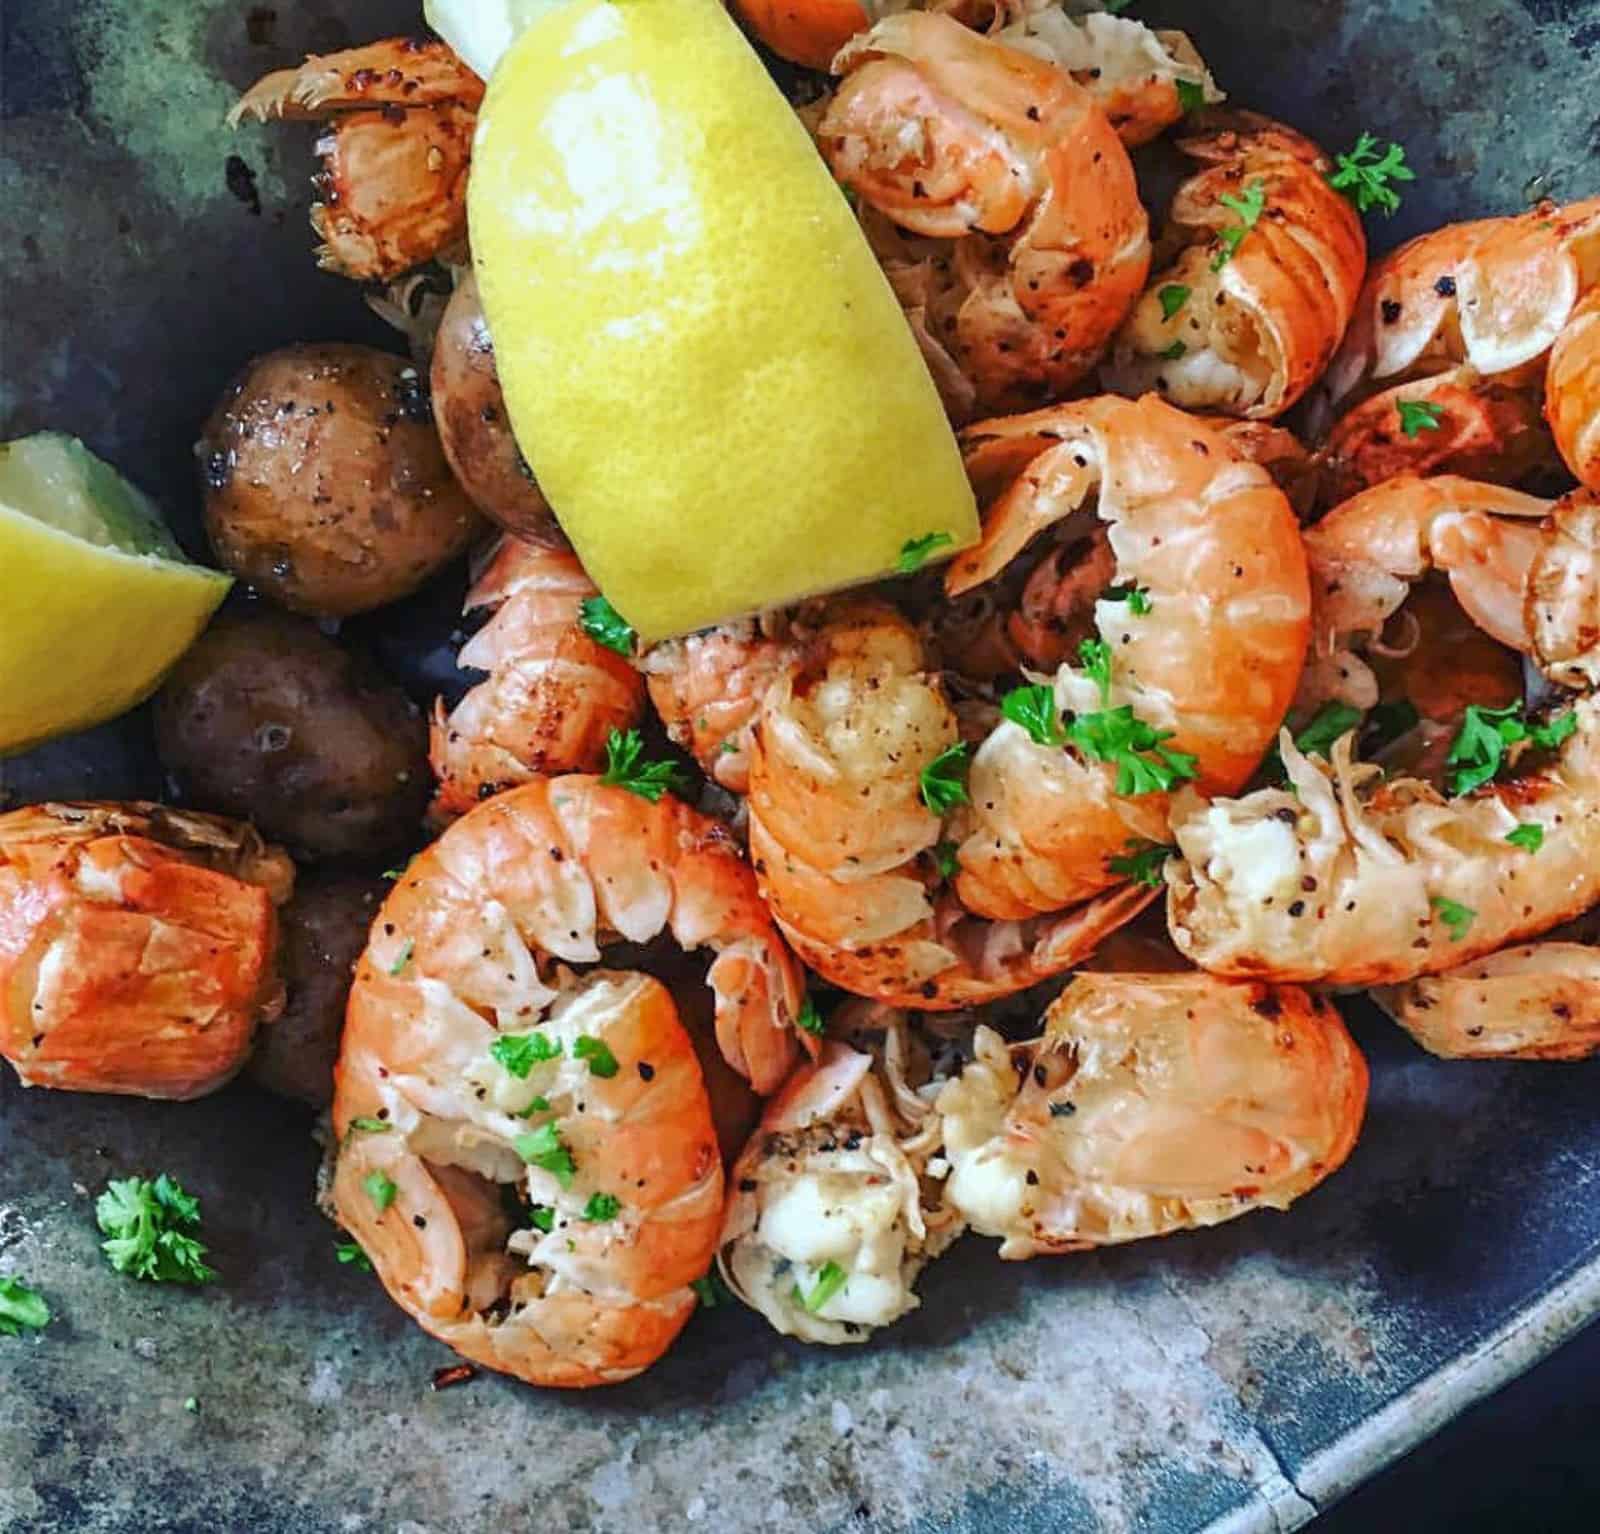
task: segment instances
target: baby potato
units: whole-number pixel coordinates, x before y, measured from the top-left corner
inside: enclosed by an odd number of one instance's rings
[[[432,784],[426,758],[427,731],[418,709],[369,660],[336,645],[307,620],[263,610],[223,613],[180,661],[158,695],[155,714],[159,754],[187,801],[253,821],[260,830],[309,858],[378,856],[413,836]]]
[[[245,1068],[247,1076],[268,1091],[323,1109],[333,1096],[333,1074],[354,966],[367,941],[368,928],[388,889],[384,880],[363,875],[314,871],[300,875],[293,898],[280,912],[279,972],[286,990],[286,1008],[274,1023],[259,1032],[257,1045]]]
[[[431,373],[431,387],[438,432],[448,461],[462,487],[479,509],[506,530],[524,537],[543,539],[557,531],[553,515],[515,441],[506,413],[494,353],[474,278],[469,273],[458,285],[445,310],[434,343]]]
[[[219,559],[231,571],[284,606],[313,616],[341,617],[376,608],[407,595],[464,550],[482,522],[444,460],[426,383],[406,359],[356,344],[299,344],[257,358],[233,381],[206,424],[197,448],[204,484],[206,530]]]

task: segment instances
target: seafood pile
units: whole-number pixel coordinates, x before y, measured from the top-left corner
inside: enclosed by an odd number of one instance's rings
[[[1445,1059],[1578,1059],[1600,1048],[1600,198],[1449,225],[1369,262],[1364,215],[1393,213],[1409,175],[1401,150],[1368,137],[1336,157],[1297,129],[1232,105],[1188,36],[1061,0],[736,0],[744,25],[776,54],[819,73],[801,116],[896,295],[950,419],[983,520],[975,547],[907,544],[898,577],[643,647],[568,544],[511,430],[469,255],[466,191],[483,82],[442,41],[384,40],[268,75],[233,116],[320,123],[317,263],[354,280],[404,334],[410,356],[308,342],[253,361],[225,392],[197,448],[212,547],[265,600],[222,615],[166,682],[155,711],[162,754],[184,804],[40,804],[0,815],[0,1051],[26,1084],[185,1100],[240,1072],[332,1114],[326,1204],[401,1308],[464,1357],[541,1386],[614,1384],[648,1368],[720,1285],[791,1337],[857,1343],[916,1309],[919,1274],[965,1236],[1014,1261],[1154,1237],[1288,1206],[1342,1166],[1361,1132],[1368,1070],[1335,1001],[1362,988],[1424,1049]],[[335,628],[414,590],[471,549],[460,687],[425,715]],[[1181,156],[1185,173],[1164,207],[1142,201],[1133,152]]]

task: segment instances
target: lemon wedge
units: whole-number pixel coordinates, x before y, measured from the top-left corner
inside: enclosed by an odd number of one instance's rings
[[[103,722],[143,700],[198,634],[231,587],[231,578],[185,561],[151,500],[71,436],[43,433],[0,445],[0,755],[22,750],[56,735]]]
[[[906,550],[949,554],[977,540],[977,515],[952,432],[901,309],[824,162],[719,0],[574,0],[536,15],[496,65],[477,131],[468,197],[473,254],[511,422],[522,450],[591,577],[646,642],[893,573]]]

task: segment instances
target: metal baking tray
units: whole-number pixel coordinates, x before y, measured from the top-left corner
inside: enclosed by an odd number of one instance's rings
[[[541,1392],[490,1375],[436,1394],[429,1379],[451,1357],[334,1253],[335,1235],[309,1201],[317,1155],[306,1115],[244,1086],[186,1106],[23,1090],[0,1069],[0,1263],[45,1289],[58,1316],[47,1333],[0,1356],[0,1527],[22,1531],[407,1531],[531,1525],[604,1534],[725,1530],[1027,1534],[1048,1530],[1291,1529],[1600,1314],[1600,1067],[1437,1063],[1367,1009],[1350,1010],[1374,1073],[1367,1129],[1348,1167],[1284,1216],[1263,1214],[1220,1228],[1093,1255],[1007,1266],[974,1239],[929,1271],[922,1310],[866,1347],[831,1351],[793,1346],[736,1306],[701,1312],[663,1363],[627,1387],[578,1395]],[[222,130],[233,94],[271,66],[417,25],[415,4],[349,1],[9,0],[3,13],[0,433],[71,429],[162,497],[181,535],[198,551],[190,442],[224,379],[250,355],[295,338],[385,339],[351,285],[312,270],[306,216],[310,131]],[[1338,144],[1365,128],[1405,141],[1419,176],[1399,216],[1373,229],[1380,247],[1449,219],[1600,191],[1600,0],[1216,0],[1205,7],[1140,2],[1142,18],[1187,26],[1236,98]],[[123,1280],[99,1259],[91,1200],[109,1176],[168,1169],[202,1197],[220,1283],[197,1293]],[[159,793],[146,722],[138,716],[0,766],[0,793],[21,798]],[[449,667],[442,643],[459,590],[445,584],[379,625],[375,636],[421,694]]]

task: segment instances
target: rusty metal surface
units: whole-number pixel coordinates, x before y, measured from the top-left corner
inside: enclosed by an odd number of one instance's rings
[[[733,1307],[701,1313],[664,1363],[627,1388],[566,1398],[487,1377],[439,1394],[427,1382],[450,1357],[333,1253],[335,1235],[308,1200],[317,1155],[304,1115],[242,1086],[187,1107],[24,1091],[0,1070],[0,1270],[26,1273],[58,1315],[40,1339],[0,1343],[0,1528],[34,1531],[446,1531],[499,1523],[594,1531],[961,1531],[1276,1529],[1292,1526],[1600,1311],[1600,1067],[1450,1065],[1430,1060],[1365,1013],[1357,1032],[1375,1067],[1369,1124],[1348,1168],[1291,1212],[1100,1255],[1008,1266],[972,1239],[928,1273],[923,1309],[883,1338],[852,1352],[800,1349]],[[49,426],[75,431],[161,494],[183,537],[195,534],[189,443],[223,379],[250,354],[292,338],[381,338],[350,286],[311,270],[305,221],[308,131],[223,133],[218,123],[236,88],[295,55],[414,25],[412,5],[316,0],[255,8],[225,0],[7,0],[0,176],[0,435]],[[1366,126],[1405,139],[1421,177],[1383,241],[1452,217],[1600,190],[1600,0],[1223,0],[1208,7],[1140,5],[1142,15],[1184,20],[1235,96],[1335,142]],[[91,1201],[109,1176],[169,1169],[202,1197],[220,1283],[196,1294],[140,1285],[116,1276],[99,1258]],[[138,719],[0,766],[0,790],[23,796],[149,792],[160,784]],[[253,174],[260,214],[227,188],[230,153]]]

